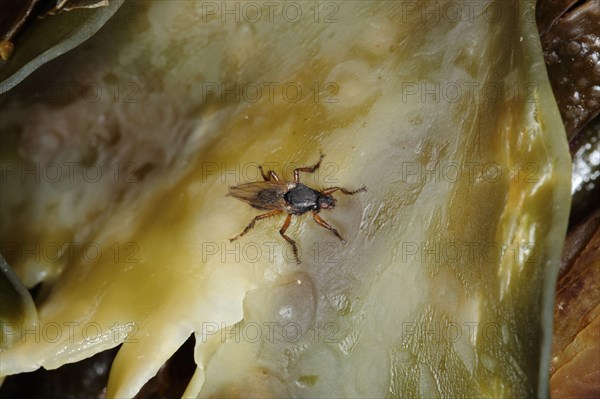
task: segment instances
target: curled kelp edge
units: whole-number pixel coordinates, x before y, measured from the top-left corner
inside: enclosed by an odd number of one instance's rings
[[[24,329],[32,329],[33,323],[37,322],[38,317],[34,302],[29,292],[23,285],[3,256],[0,256],[0,351],[9,347],[18,339]]]
[[[13,88],[29,75],[41,66],[78,46],[94,35],[119,9],[123,4],[125,0],[113,0],[108,7],[77,9],[39,20],[20,33],[16,40],[9,60],[0,67],[0,96]]]
[[[549,256],[545,266],[550,269],[546,274],[543,284],[541,314],[541,329],[542,333],[538,387],[537,391],[539,397],[549,397],[550,365],[552,350],[552,342],[555,290],[562,252],[562,246],[551,244],[557,242],[563,242],[566,236],[571,198],[571,164],[566,133],[550,84],[542,55],[543,52],[534,17],[530,23],[522,26],[522,33],[526,44],[523,48],[522,54],[525,60],[530,66],[529,75],[537,83],[539,107],[536,111],[541,115],[540,120],[544,120],[545,124],[541,128],[544,133],[549,153],[554,155],[553,164],[556,171],[556,187],[553,204],[558,208],[553,211],[554,218],[546,246]],[[524,2],[519,2],[519,6],[521,15],[535,16],[535,0]]]

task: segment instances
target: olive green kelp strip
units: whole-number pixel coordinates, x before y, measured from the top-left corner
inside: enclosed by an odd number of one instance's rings
[[[51,262],[17,250],[5,256],[27,287],[43,281],[44,295],[36,298],[41,333],[50,322],[63,327],[59,339],[23,339],[2,353],[2,375],[61,366],[123,343],[112,366],[107,397],[132,397],[191,334],[195,333],[197,370],[185,396],[414,397],[510,397],[547,396],[554,286],[570,205],[570,162],[565,133],[545,72],[532,2],[502,1],[477,3],[357,1],[276,3],[147,2],[138,7],[137,26],[112,25],[88,42],[71,63],[82,68],[91,49],[98,55],[80,84],[132,88],[130,101],[115,101],[112,91],[92,102],[83,95],[59,106],[25,103],[17,87],[1,112],[0,127],[12,132],[14,150],[2,152],[7,176],[0,209],[2,241],[16,241],[12,248],[47,248],[50,242],[69,243],[73,254]],[[226,195],[228,186],[261,179],[257,165],[263,163],[289,180],[294,167],[316,163],[321,150],[326,156],[318,173],[301,175],[310,186],[367,187],[368,191],[350,197],[336,191],[337,207],[320,213],[350,244],[345,246],[308,216],[296,218],[286,233],[299,244],[301,264],[295,264],[289,246],[278,233],[284,218],[261,219],[249,233],[232,244],[228,241],[261,212]],[[57,182],[42,175],[50,163],[75,162],[72,174]],[[27,162],[37,163],[42,177],[37,183],[23,174]],[[40,151],[40,143],[52,143],[52,151]],[[74,79],[64,70],[55,79]]]

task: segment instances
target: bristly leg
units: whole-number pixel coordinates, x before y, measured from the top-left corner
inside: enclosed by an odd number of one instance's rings
[[[335,228],[334,228],[326,222],[314,211],[313,212],[313,217],[316,222],[321,226],[331,231],[334,235],[340,239],[343,244],[344,245],[348,245],[347,241],[343,239]]]
[[[280,179],[277,174],[273,171],[269,171],[266,175],[261,164],[258,168],[259,168],[261,175],[265,181],[276,181],[276,182],[280,181]]]
[[[296,168],[294,171],[294,182],[300,182],[300,177],[299,173],[301,172],[314,173],[315,170],[318,169],[325,155],[321,153],[319,161],[313,166],[311,167],[306,167]]]
[[[280,230],[280,235],[289,243],[290,243],[293,249],[294,256],[296,260],[297,264],[300,264],[301,262],[298,255],[298,250],[295,241],[290,238],[289,236],[285,235],[285,233],[288,228],[290,224],[292,215],[290,214],[289,213],[281,229]]]
[[[234,237],[230,239],[230,243],[246,234],[249,230],[253,228],[256,221],[271,217],[281,213],[283,212],[280,210],[275,210],[270,212],[254,217],[247,227],[239,234]]]
[[[352,195],[361,192],[365,192],[368,190],[364,186],[356,190],[352,191],[346,189],[341,187],[333,187],[325,189],[320,192],[323,194],[330,194],[338,190],[345,194]]]

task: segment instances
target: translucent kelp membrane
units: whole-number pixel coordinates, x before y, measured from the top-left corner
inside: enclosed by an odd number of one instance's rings
[[[547,396],[553,292],[570,202],[570,162],[565,133],[547,80],[531,1],[461,2],[303,1],[297,2],[146,2],[137,4],[135,19],[113,21],[87,44],[65,57],[72,66],[56,73],[56,82],[77,82],[82,89],[62,101],[27,102],[27,90],[42,90],[33,77],[16,89],[2,109],[1,125],[11,150],[3,150],[2,241],[12,243],[3,253],[27,287],[43,282],[37,300],[40,339],[29,333],[2,353],[1,375],[58,367],[123,343],[111,370],[107,397],[132,397],[191,334],[195,334],[197,369],[185,396],[414,397],[516,397]],[[294,167],[314,165],[321,151],[326,155],[318,173],[301,175],[308,186],[367,187],[368,192],[349,196],[336,192],[336,208],[319,213],[350,243],[347,247],[307,216],[296,218],[286,233],[298,243],[302,264],[295,264],[289,244],[278,234],[284,218],[261,220],[246,236],[229,243],[260,211],[226,195],[229,186],[260,179],[259,163],[290,180]],[[58,326],[59,335],[48,336],[49,326]]]

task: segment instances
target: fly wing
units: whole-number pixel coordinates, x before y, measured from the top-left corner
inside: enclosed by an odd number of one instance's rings
[[[269,210],[284,210],[286,203],[283,195],[289,190],[287,182],[281,182],[263,181],[243,184],[229,187],[229,195],[248,203],[255,208]]]

